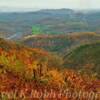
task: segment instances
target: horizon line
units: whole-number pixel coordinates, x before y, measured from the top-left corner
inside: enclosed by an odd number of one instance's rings
[[[14,13],[21,12],[37,12],[43,10],[64,10],[62,9],[67,10],[80,11],[100,11],[100,8],[88,8],[84,9],[74,8],[17,8],[15,7],[14,9],[7,7],[6,8],[6,9],[2,7],[0,7],[0,13],[6,12],[4,13],[9,12],[16,12]],[[8,8],[9,8],[9,9],[8,10]]]

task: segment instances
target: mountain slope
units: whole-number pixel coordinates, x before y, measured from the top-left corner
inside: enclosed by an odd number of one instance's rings
[[[91,70],[94,72],[98,73],[99,77],[100,75],[100,42],[96,42],[98,43],[88,44],[80,46],[68,54],[64,56],[64,66],[69,68],[78,69],[78,70],[81,69],[85,69],[83,68]]]
[[[41,68],[45,70],[44,66],[45,68],[45,66],[49,68],[56,67],[60,67],[62,63],[62,59],[60,58],[56,55],[54,55],[48,52],[41,49],[35,48],[30,48],[26,46],[16,43],[12,41],[5,40],[1,38],[0,39],[0,65],[3,66],[8,69],[11,70],[16,73],[24,73],[25,70],[30,69],[34,70],[35,69],[33,68],[38,69],[39,65],[40,66],[44,68]]]
[[[98,41],[100,40],[100,35],[95,33],[96,32],[79,32],[81,33],[76,32],[78,33],[74,33],[67,35],[68,34],[56,35],[44,35],[46,34],[42,35],[30,35],[25,37],[22,41],[23,44],[28,46],[30,47],[41,48],[48,51],[53,52],[59,53],[62,54],[62,53],[68,51],[68,53],[71,49],[77,47],[75,46],[79,46],[79,45],[93,42]]]
[[[78,71],[64,68],[64,70],[62,66],[63,65],[59,65],[61,69],[58,69],[58,63],[61,62],[57,57],[52,57],[56,55],[53,55],[53,56],[47,52],[43,50],[35,48],[34,49],[17,44],[13,42],[2,39],[0,39],[0,82],[0,86],[1,100],[17,99],[15,100],[17,100],[29,98],[30,99],[37,99],[34,97],[34,93],[37,92],[41,94],[42,92],[43,94],[43,99],[45,99],[45,92],[51,93],[52,90],[55,94],[55,98],[53,94],[49,97],[57,99],[59,93],[60,95],[61,93],[61,91],[69,90],[70,94],[75,93],[76,89],[78,94],[80,91],[86,91],[84,92],[90,93],[90,91],[94,93],[98,93],[100,90],[100,80],[99,80],[95,77],[90,76],[87,74],[86,73],[81,75]],[[67,96],[66,98],[63,92],[62,94],[61,96],[61,100],[68,98],[72,100],[77,100],[77,98]],[[84,99],[84,97],[83,96],[79,96],[79,99]],[[89,99],[91,97],[86,97],[86,99]],[[99,99],[99,97],[95,97],[97,98]],[[39,99],[41,99],[41,98],[40,96]],[[11,93],[10,95],[8,94]],[[5,96],[4,94],[5,92]]]

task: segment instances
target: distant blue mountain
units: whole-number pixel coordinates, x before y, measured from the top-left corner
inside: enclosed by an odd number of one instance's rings
[[[12,34],[21,34],[21,36],[29,34],[32,34],[32,27],[36,26],[40,28],[41,29],[43,33],[39,33],[42,34],[63,34],[75,32],[91,31],[100,32],[100,11],[77,11],[70,9],[48,9],[44,10],[35,11],[27,12],[1,12],[0,15],[0,36],[3,35],[4,37],[8,37]]]

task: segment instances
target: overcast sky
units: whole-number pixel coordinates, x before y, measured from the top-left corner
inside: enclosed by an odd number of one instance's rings
[[[0,8],[6,9],[7,8],[13,9],[14,10],[15,8],[22,9],[20,8],[25,9],[23,8],[27,9],[25,8],[31,8],[35,10],[38,9],[44,9],[49,8],[51,9],[56,8],[54,9],[61,8],[65,8],[80,9],[100,9],[100,0],[0,0]]]

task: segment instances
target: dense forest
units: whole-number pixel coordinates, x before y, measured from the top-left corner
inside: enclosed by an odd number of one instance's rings
[[[59,9],[55,10],[42,10],[34,12],[29,12],[17,13],[19,12],[0,13],[0,100],[100,100],[100,11],[76,11],[69,9]]]
[[[74,95],[75,92],[79,93],[81,91],[88,93],[92,93],[94,94],[92,98],[97,99],[99,99],[99,95],[98,93],[100,90],[100,72],[99,74],[100,58],[99,54],[100,52],[100,43],[99,41],[95,43],[82,45],[71,50],[71,52],[64,52],[67,54],[61,54],[57,55],[57,53],[49,52],[43,49],[32,48],[22,45],[24,44],[14,43],[15,42],[9,40],[5,40],[1,38],[0,41],[0,89],[1,97],[3,100],[11,98],[18,99],[26,98],[30,98],[30,93],[32,96],[32,91],[42,91],[42,93],[46,95],[45,92],[46,91],[49,93],[51,89],[55,94],[55,96],[50,98],[60,98],[62,100],[66,99],[66,97],[63,92],[60,97],[57,97],[59,93],[68,89],[70,93]],[[77,100],[78,97],[76,97],[70,96],[72,97],[67,96],[67,100],[73,100],[73,99]],[[85,96],[87,97],[81,96],[80,98],[88,100],[91,97]],[[13,92],[14,94],[13,95],[9,94],[9,93]],[[40,98],[45,98],[44,95]]]

